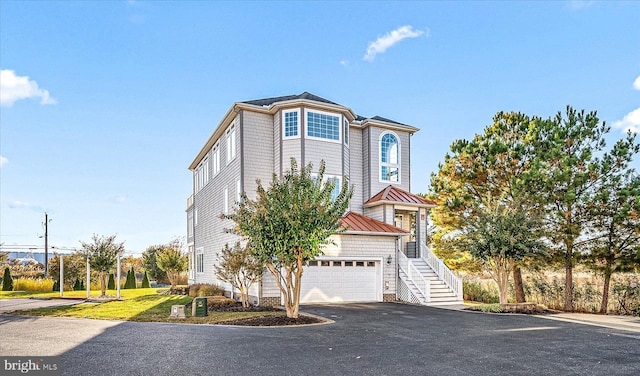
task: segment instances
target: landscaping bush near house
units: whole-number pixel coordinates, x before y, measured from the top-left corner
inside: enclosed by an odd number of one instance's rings
[[[207,304],[208,310],[213,310],[221,308],[234,307],[238,305],[237,301],[233,299],[217,295],[219,296],[207,296]]]
[[[463,296],[464,300],[485,303],[490,304],[499,303],[499,296],[496,287],[491,286],[491,287],[483,285],[481,282],[477,282],[469,280],[463,280]]]
[[[4,272],[3,279],[2,290],[5,291],[13,291],[13,287],[14,287],[10,269],[9,267],[6,267]]]
[[[189,286],[174,286],[169,288],[168,293],[172,295],[189,295]]]
[[[224,290],[220,287],[216,285],[210,284],[193,284],[189,286],[189,290],[188,294],[193,297],[206,296],[221,296],[224,294]]]
[[[54,281],[50,279],[44,279],[40,278],[36,279],[28,278],[20,278],[14,281],[14,291],[42,292],[51,292],[53,289]]]

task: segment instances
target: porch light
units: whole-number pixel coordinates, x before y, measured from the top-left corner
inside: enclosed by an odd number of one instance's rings
[[[386,259],[386,262],[389,266],[392,262],[392,257],[393,256],[389,255],[388,256]]]

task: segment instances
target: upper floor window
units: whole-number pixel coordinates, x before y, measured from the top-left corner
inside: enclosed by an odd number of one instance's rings
[[[311,111],[307,111],[307,121],[306,125],[307,133],[307,137],[316,138],[333,141],[340,141],[340,130],[341,126],[340,121],[340,117],[326,113]]]
[[[400,158],[400,151],[398,139],[393,133],[385,132],[380,138],[380,181],[389,182],[400,182],[400,166],[399,162]]]
[[[226,137],[227,159],[227,164],[235,158],[236,154],[236,129],[235,125],[232,125],[226,133]]]
[[[335,201],[340,193],[341,189],[341,178],[337,176],[329,176],[325,178],[327,183],[335,183],[334,187],[332,191],[331,200]]]
[[[197,192],[201,190],[208,182],[209,178],[209,162],[208,157],[205,157],[196,168],[194,175],[195,191]]]
[[[187,216],[187,237],[190,238],[193,236],[194,224],[194,212],[193,210],[189,210]]]
[[[220,171],[220,144],[218,141],[213,148],[213,176],[217,175]]]
[[[284,138],[295,138],[299,137],[299,110],[288,111],[284,112],[283,121],[283,132]]]

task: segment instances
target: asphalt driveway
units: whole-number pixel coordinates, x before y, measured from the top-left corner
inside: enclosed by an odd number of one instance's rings
[[[147,323],[114,322],[91,320],[0,316],[0,355],[62,355],[62,375],[359,375],[640,375],[640,334],[521,315],[493,315],[390,303],[344,305],[304,306],[304,311],[332,319],[334,324],[290,328],[257,328]]]

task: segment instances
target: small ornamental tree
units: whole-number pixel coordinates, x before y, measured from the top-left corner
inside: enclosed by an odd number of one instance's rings
[[[229,283],[234,287],[240,290],[243,307],[249,307],[249,303],[248,292],[250,287],[261,278],[264,269],[264,265],[253,257],[249,246],[243,247],[238,241],[232,249],[227,243],[222,250],[222,255],[219,254],[220,263],[214,266],[217,276],[222,280]]]
[[[5,291],[13,291],[13,280],[11,276],[10,268],[6,267],[4,272],[3,279],[3,285],[2,290]]]
[[[498,285],[500,304],[506,304],[509,284],[509,276],[515,264],[523,259],[543,253],[545,249],[538,233],[542,222],[515,204],[507,205],[503,202],[494,201],[488,202],[477,210],[477,216],[463,230],[466,234],[466,243],[472,256],[480,260],[487,268],[491,276]]]
[[[149,279],[147,273],[147,272],[145,269],[144,275],[141,286],[141,288],[150,288],[150,284]]]
[[[328,237],[339,232],[341,224],[340,219],[347,209],[353,189],[349,187],[346,176],[338,195],[334,195],[336,180],[324,181],[325,165],[322,161],[317,176],[312,176],[312,164],[298,168],[296,161],[292,157],[290,170],[280,177],[273,173],[271,185],[266,190],[258,180],[256,199],[250,201],[244,193],[235,213],[222,217],[234,221],[236,226],[233,231],[247,239],[251,254],[258,262],[263,264],[274,277],[283,297],[288,318],[298,318],[299,304],[303,270],[304,264],[322,254],[322,246],[331,243]]]
[[[107,289],[112,290],[116,289],[115,280],[114,274],[113,273],[109,273],[109,277],[108,282]]]
[[[101,295],[104,296],[106,291],[108,273],[116,266],[118,256],[124,254],[124,244],[115,241],[115,235],[98,237],[95,233],[90,243],[81,242],[83,248],[82,253],[89,258],[89,264],[91,268],[99,274],[99,277],[101,289]],[[90,285],[90,280],[86,282]]]
[[[165,272],[170,282],[172,287],[175,287],[180,274],[186,271],[187,269],[188,258],[179,249],[168,247],[158,253],[156,257],[157,259],[157,264],[160,269]]]

